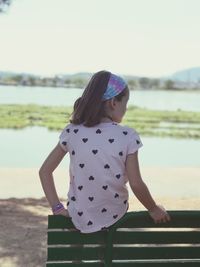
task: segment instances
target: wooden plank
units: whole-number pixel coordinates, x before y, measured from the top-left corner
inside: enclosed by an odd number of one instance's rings
[[[190,246],[186,247],[177,247],[179,246],[173,247],[145,247],[141,246],[143,247],[113,247],[113,259],[117,260],[144,259],[184,259],[199,259],[200,257],[200,247],[194,247]]]
[[[185,228],[183,227],[190,228],[200,228],[200,212],[198,211],[169,211],[169,213],[171,217],[171,221],[166,223],[156,224],[155,224],[146,211],[141,211],[143,212],[129,212],[119,221],[115,224],[119,228],[146,228],[144,227],[152,228],[156,228],[160,227],[167,228],[180,227]]]
[[[78,232],[48,232],[48,243],[49,245],[56,244],[105,244],[106,240],[107,233],[104,231],[100,232],[85,234]]]
[[[64,263],[66,262],[60,263],[48,263],[47,261],[46,267],[105,267],[103,263],[99,262],[90,262],[74,263]]]
[[[72,222],[70,218],[65,217],[61,215],[49,215],[48,218],[48,229],[60,229],[58,228],[65,229],[63,228],[70,229],[75,229],[75,227]]]
[[[198,267],[200,266],[200,262],[194,262],[190,261],[192,262],[139,262],[141,263],[135,262],[136,263],[130,262],[114,262],[112,263],[112,267]]]
[[[187,243],[191,244],[193,243],[200,244],[200,231],[183,231],[185,232],[179,231],[181,232],[175,231],[168,231],[164,230],[164,232],[156,231],[146,232],[148,231],[134,232],[134,228],[133,230],[132,228],[133,232],[131,232],[119,231],[115,232],[113,239],[113,244],[165,244],[174,244]]]
[[[120,224],[121,229],[122,228],[136,228],[151,227],[155,228],[162,227],[181,227],[200,228],[200,212],[198,211],[169,211],[169,213],[172,219],[171,222],[158,224],[155,224],[146,211],[143,211],[139,212],[127,212],[123,218],[124,223]],[[49,215],[48,218],[48,229],[55,229],[59,228],[64,229],[76,229],[71,220],[72,219],[59,215]],[[120,222],[122,221],[121,219]]]
[[[112,267],[198,267],[200,266],[200,262],[193,262],[185,261],[187,262],[181,261],[183,262],[139,262],[141,263],[135,262],[114,262],[112,263]],[[95,262],[96,263],[90,262],[84,263],[64,263],[66,262],[60,263],[54,263],[52,264],[47,262],[46,267],[106,267],[103,263]]]
[[[65,248],[59,247],[54,247],[56,248],[49,247],[48,250],[48,261],[60,261],[64,260],[68,261],[77,260],[103,260],[104,258],[105,251],[105,247],[63,247]]]

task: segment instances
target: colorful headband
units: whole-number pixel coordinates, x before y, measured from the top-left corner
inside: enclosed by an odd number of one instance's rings
[[[107,100],[112,98],[116,96],[122,92],[126,87],[127,85],[124,80],[120,77],[116,75],[112,74],[111,74],[106,90],[102,98],[102,100]]]

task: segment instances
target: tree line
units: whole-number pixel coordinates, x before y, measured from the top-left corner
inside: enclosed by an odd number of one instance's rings
[[[90,78],[89,76],[85,77],[81,75],[62,76],[56,75],[52,77],[43,77],[31,75],[25,74],[27,75],[21,74],[16,74],[12,75],[0,75],[0,85],[26,86],[60,87],[73,88],[84,88],[87,84]],[[178,83],[170,79],[165,79],[167,80],[155,78],[142,77],[132,78],[128,77],[124,77],[130,89],[165,89],[169,90],[172,89],[186,89],[188,88],[186,84]]]

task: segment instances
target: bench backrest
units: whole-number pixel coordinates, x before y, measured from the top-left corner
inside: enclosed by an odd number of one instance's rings
[[[56,216],[50,215],[48,223],[48,253],[47,266],[50,267],[105,267],[175,267],[183,266],[194,267],[200,266],[200,211],[170,211],[169,213],[172,219],[170,223],[155,224],[149,216],[147,212],[129,212],[116,223],[107,230],[100,231],[95,233],[85,234],[79,232],[74,226],[70,219],[62,216]]]

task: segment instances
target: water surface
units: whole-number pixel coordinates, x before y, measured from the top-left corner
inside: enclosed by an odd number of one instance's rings
[[[34,87],[24,87],[4,86],[0,86],[0,104],[37,104],[42,105],[65,106],[72,106],[75,100],[82,94],[83,90],[75,88],[71,89],[63,88]],[[179,109],[191,111],[200,111],[200,92],[190,91],[177,91],[155,90],[142,90],[140,91],[131,91],[130,94],[129,105],[134,105],[151,109],[162,110],[175,110]]]
[[[57,144],[60,132],[54,131],[49,131],[48,129],[41,127],[26,127],[28,128],[18,130],[8,129],[0,129],[0,148],[1,150],[0,167],[17,167],[21,168],[26,167],[39,167],[49,153],[54,147]],[[141,166],[188,167],[200,167],[200,162],[199,152],[200,150],[200,140],[184,139],[149,137],[145,137],[141,136],[142,141],[144,146],[140,150],[139,155]],[[61,165],[64,167],[69,165],[69,158],[67,155]]]

